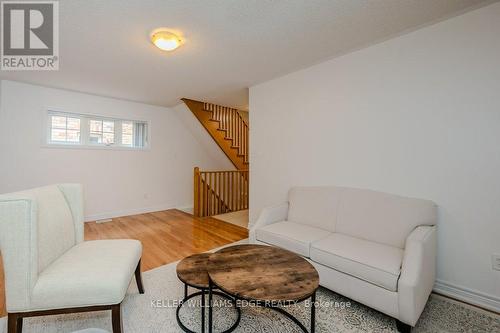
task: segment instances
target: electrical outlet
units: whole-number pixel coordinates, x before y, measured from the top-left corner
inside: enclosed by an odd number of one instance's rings
[[[499,270],[500,272],[500,254],[493,254],[492,257],[492,269],[495,270]]]

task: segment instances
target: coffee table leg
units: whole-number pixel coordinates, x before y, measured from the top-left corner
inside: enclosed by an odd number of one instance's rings
[[[203,288],[201,291],[201,328],[201,332],[204,333],[205,331],[205,291]]]
[[[314,292],[311,297],[311,326],[310,331],[311,333],[315,333],[315,312],[316,292]]]
[[[209,285],[209,298],[208,302],[209,318],[209,333],[212,333],[212,296],[212,283],[210,280]]]
[[[184,299],[186,299],[188,295],[188,285],[186,284],[184,284]]]

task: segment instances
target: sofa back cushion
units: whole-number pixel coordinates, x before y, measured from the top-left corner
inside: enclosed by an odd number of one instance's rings
[[[415,228],[420,225],[435,225],[437,218],[437,210],[435,205],[432,201],[419,199],[408,198],[369,190],[349,188],[343,188],[338,209],[338,214],[336,226],[336,232],[400,248],[404,248],[406,238],[411,232]]]
[[[323,229],[331,232],[335,232],[335,226],[337,213],[337,209],[341,192],[341,188],[337,187],[295,187],[290,189],[289,194],[289,205],[288,220],[292,222],[303,224]]]

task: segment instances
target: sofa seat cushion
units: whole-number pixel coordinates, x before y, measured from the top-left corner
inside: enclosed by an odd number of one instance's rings
[[[310,257],[310,246],[312,242],[319,240],[331,234],[330,232],[317,228],[289,221],[282,221],[265,226],[256,230],[256,239],[259,241],[286,249],[305,257]]]
[[[391,291],[397,291],[397,285],[400,273],[403,255],[402,249],[349,236],[338,233],[333,233],[327,237],[315,242],[311,243],[311,259],[318,263],[366,281]]]
[[[106,240],[88,241],[78,244],[65,253],[40,274],[33,290],[32,299],[32,310],[39,310],[88,306],[118,304],[123,300],[142,253],[142,244],[136,240],[122,239],[124,240]]]

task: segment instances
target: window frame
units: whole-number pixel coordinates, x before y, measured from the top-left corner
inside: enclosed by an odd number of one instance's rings
[[[45,108],[43,139],[42,146],[50,148],[65,148],[88,149],[128,150],[150,150],[150,138],[151,128],[149,120],[141,120],[125,118],[118,118],[92,114],[63,111],[53,108]],[[59,116],[71,118],[76,118],[80,119],[80,142],[75,142],[51,141],[52,120],[52,116]],[[114,121],[114,144],[96,143],[90,143],[90,120],[105,121]],[[146,129],[145,144],[141,147],[125,145],[122,144],[122,122],[131,122],[133,127],[132,140],[133,145],[135,137],[135,124],[140,123],[145,124]]]

